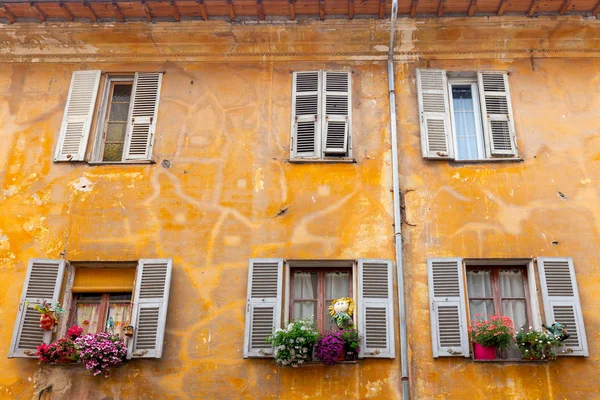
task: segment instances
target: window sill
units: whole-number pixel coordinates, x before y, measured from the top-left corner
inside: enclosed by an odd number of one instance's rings
[[[484,360],[472,359],[473,362],[478,363],[498,363],[503,364],[514,363],[523,364],[521,363],[542,364],[546,364],[550,361],[548,360],[537,360],[515,359],[504,359]]]
[[[336,364],[332,365],[326,365],[319,361],[309,361],[295,367],[295,368],[310,367],[321,366],[328,367],[332,367],[336,365],[347,365],[358,364],[358,361],[338,361]]]
[[[469,164],[484,164],[491,163],[489,164],[498,163],[509,163],[524,162],[524,159],[520,158],[491,158],[489,159],[466,160],[456,160],[452,159],[448,160],[452,165]]]
[[[91,161],[86,161],[87,164],[91,166],[113,165],[141,165],[156,164],[156,162],[152,160],[139,160],[135,161],[131,161],[113,162]]]
[[[318,159],[304,158],[297,158],[295,159],[291,158],[284,160],[290,163],[295,163],[299,164],[308,163],[329,163],[331,164],[342,163],[346,164],[357,163],[356,159],[352,158],[337,158],[331,157],[329,158]]]

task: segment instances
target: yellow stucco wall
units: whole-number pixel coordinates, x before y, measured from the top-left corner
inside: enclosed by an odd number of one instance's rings
[[[223,22],[22,25],[0,26],[0,83],[0,208],[0,266],[3,276],[0,295],[0,398],[30,398],[50,382],[54,398],[400,398],[399,354],[395,360],[365,360],[353,365],[277,368],[271,360],[242,360],[243,331],[248,259],[252,257],[317,258],[393,258],[391,172],[386,66],[387,22],[330,20],[325,23],[309,21],[285,25],[233,25]],[[600,101],[598,81],[600,24],[574,18],[498,18],[403,20],[399,23],[396,68],[401,188],[406,191],[407,226],[403,226],[407,290],[410,376],[413,398],[424,398],[594,398],[600,387],[593,380],[597,368],[598,286],[599,148],[597,111]],[[163,360],[130,361],[107,379],[90,377],[80,365],[39,367],[35,361],[6,358],[28,258],[61,258],[68,260],[135,260],[139,258],[173,257],[174,269]],[[425,264],[427,257],[529,257],[558,255],[574,257],[590,346],[590,358],[561,359],[550,364],[476,364],[467,359],[432,360]],[[414,68],[428,66],[452,70],[509,69],[521,163],[464,165],[421,159]],[[73,69],[100,69],[104,71],[164,71],[153,165],[117,166],[53,163],[52,156]],[[291,70],[353,69],[353,137],[355,164],[288,164]],[[561,201],[557,190],[569,198]]]

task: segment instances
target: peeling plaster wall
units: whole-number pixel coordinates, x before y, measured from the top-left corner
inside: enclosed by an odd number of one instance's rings
[[[386,66],[387,22],[330,20],[325,23],[306,21],[297,24],[247,26],[216,22],[97,24],[18,24],[0,27],[0,122],[0,266],[3,278],[0,295],[0,398],[37,398],[37,390],[52,383],[52,398],[171,398],[400,398],[399,360],[366,360],[353,365],[276,368],[271,360],[242,360],[243,330],[248,258],[255,257],[316,258],[393,258],[391,176]],[[417,226],[405,227],[410,373],[414,398],[572,398],[593,398],[600,388],[593,383],[600,348],[593,341],[598,325],[598,283],[599,153],[597,112],[600,93],[597,83],[600,29],[597,22],[574,18],[506,18],[401,20],[398,26],[397,87],[401,187],[415,191],[406,194],[407,221]],[[427,256],[523,257],[563,254],[574,257],[592,356],[587,359],[562,359],[549,365],[477,364],[464,359],[432,360],[425,264]],[[129,361],[108,379],[91,378],[80,366],[38,366],[36,361],[6,358],[28,258],[60,258],[63,251],[66,260],[130,260],[161,257],[173,258],[174,270],[163,360]],[[414,68],[427,66],[451,69],[509,68],[522,163],[469,165],[424,161],[420,155]],[[81,68],[108,71],[164,71],[153,165],[95,166],[51,162],[72,71]],[[288,164],[291,69],[353,69],[353,141],[356,164]],[[555,192],[564,192],[569,200],[561,200]],[[163,168],[161,160],[170,160],[170,168]]]

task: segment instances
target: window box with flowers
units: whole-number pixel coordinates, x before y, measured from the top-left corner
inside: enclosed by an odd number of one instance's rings
[[[476,319],[469,328],[469,333],[473,342],[474,359],[479,360],[495,360],[497,351],[503,351],[507,349],[512,345],[514,341],[513,337],[515,332],[513,322],[509,317],[497,315],[492,316],[488,319],[483,319],[480,314],[476,314]]]

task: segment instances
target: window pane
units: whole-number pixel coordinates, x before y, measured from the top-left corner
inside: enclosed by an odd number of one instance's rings
[[[115,102],[129,102],[132,89],[132,84],[120,84],[114,86],[113,93],[112,101]]]
[[[106,143],[104,150],[103,161],[121,161],[124,148],[124,143]]]
[[[501,293],[501,297],[525,297],[523,281],[523,276],[522,271],[517,269],[518,270],[501,270],[499,273],[500,285]]]
[[[106,323],[107,331],[120,336],[120,337],[124,337],[122,331],[123,327],[129,325],[129,319],[131,308],[131,303],[110,303],[108,310]],[[109,328],[112,324],[112,329]],[[113,297],[111,294],[111,298]]]
[[[335,272],[331,273],[325,273],[325,295],[327,299],[335,299],[343,297],[349,297],[349,293],[350,275],[348,272]]]
[[[481,318],[487,319],[491,316],[495,314],[494,309],[494,305],[493,300],[469,300],[469,307],[470,319],[473,320],[477,319],[476,315],[479,314],[481,315]]]
[[[528,327],[526,308],[526,304],[525,300],[502,300],[502,311],[503,315],[507,316],[512,319],[516,330],[520,330],[522,328],[527,329]],[[521,359],[521,353],[517,345],[513,344],[505,353],[505,357],[512,358]]]
[[[131,293],[111,293],[109,298],[109,302],[124,302],[131,301],[132,295]]]
[[[476,123],[474,97],[472,91],[471,85],[452,85],[453,113],[455,127],[456,143],[456,159],[479,159],[478,148],[478,143]]]
[[[100,304],[82,304],[78,303],[76,307],[76,324],[83,329],[83,334],[92,333],[96,333],[98,328]]]
[[[294,308],[293,319],[310,319],[314,323],[316,323],[316,318],[315,320],[317,303],[316,301],[298,301],[294,303]]]
[[[294,275],[294,280],[293,293],[294,299],[317,299],[318,294],[317,285],[318,280],[317,273],[301,272],[295,272]]]
[[[112,103],[109,116],[109,121],[127,121],[129,109],[129,103]]]
[[[106,142],[111,143],[118,142],[123,143],[124,141],[126,129],[126,123],[109,123],[107,129]]]
[[[492,291],[491,280],[491,272],[488,270],[470,270],[467,272],[468,294],[468,298],[480,298],[493,297]]]

